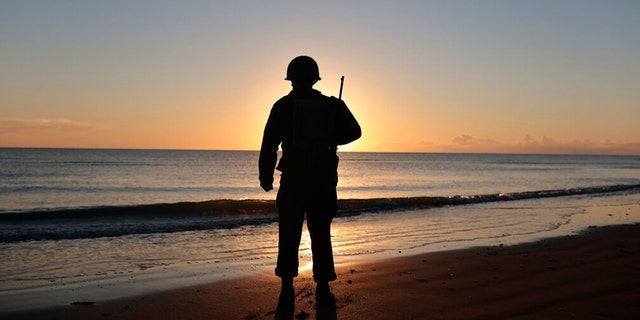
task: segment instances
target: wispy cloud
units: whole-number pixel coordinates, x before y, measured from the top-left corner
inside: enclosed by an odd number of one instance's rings
[[[628,141],[596,140],[586,138],[582,139],[564,140],[549,136],[538,137],[531,135],[526,135],[519,140],[503,141],[474,136],[467,134],[461,134],[454,137],[447,143],[441,143],[425,141],[385,143],[383,151],[416,152],[473,153],[501,153],[524,154],[589,154],[612,155],[640,155],[640,141]]]
[[[443,150],[453,152],[476,152],[499,153],[526,153],[551,154],[640,154],[640,142],[617,142],[608,140],[602,141],[598,141],[587,139],[576,139],[568,141],[562,141],[553,137],[543,136],[539,138],[527,135],[520,141],[510,143],[478,138],[470,135],[463,134],[455,137],[451,140],[451,144],[441,146]]]
[[[569,141],[560,141],[552,137],[544,136],[538,139],[527,135],[522,142],[512,146],[513,148],[522,152],[545,153],[591,154],[640,154],[640,142],[619,142],[607,140],[576,139]]]
[[[79,122],[66,119],[31,119],[9,118],[0,118],[0,133],[6,134],[9,133],[21,133],[31,131],[51,130],[64,131],[71,131],[86,130],[92,126],[87,123]]]
[[[493,140],[489,139],[479,139],[467,134],[464,134],[457,136],[452,139],[452,144],[456,146],[464,146],[485,145],[493,145],[497,144],[497,142]]]

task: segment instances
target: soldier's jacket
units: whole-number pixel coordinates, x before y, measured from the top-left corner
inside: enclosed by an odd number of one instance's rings
[[[327,97],[314,89],[302,91],[293,91],[276,102],[271,110],[264,132],[259,161],[260,180],[262,184],[269,184],[273,182],[274,168],[291,177],[309,180],[327,180],[337,184],[337,172],[338,159],[336,151],[338,145],[343,145],[358,139],[361,135],[360,126],[344,102],[334,97]],[[280,144],[282,148],[282,156],[276,169],[277,153]]]

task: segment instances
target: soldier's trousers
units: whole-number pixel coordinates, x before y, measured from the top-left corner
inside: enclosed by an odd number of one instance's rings
[[[335,184],[299,183],[288,182],[283,175],[276,201],[279,217],[279,226],[278,255],[277,264],[275,272],[277,276],[284,278],[294,277],[298,275],[299,259],[299,248],[305,215],[307,222],[307,228],[310,234],[313,263],[313,277],[316,282],[332,281],[336,279],[331,241],[330,228],[333,218],[337,212],[337,198]]]

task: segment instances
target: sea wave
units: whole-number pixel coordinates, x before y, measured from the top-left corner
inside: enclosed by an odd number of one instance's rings
[[[52,240],[109,237],[137,234],[166,233],[202,230],[225,229],[259,225],[277,222],[275,200],[227,200],[188,202],[123,206],[110,206],[37,210],[4,213],[0,214],[0,242],[13,242],[35,240]],[[370,212],[386,212],[402,210],[409,210],[492,202],[583,195],[605,194],[621,192],[640,192],[640,184],[577,188],[504,193],[466,196],[413,197],[359,199],[339,199],[339,216],[352,216]]]

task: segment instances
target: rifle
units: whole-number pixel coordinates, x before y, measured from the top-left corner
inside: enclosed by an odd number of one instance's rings
[[[344,77],[344,76],[341,77],[341,81],[339,95],[339,99],[341,100],[342,93],[343,89]]]

